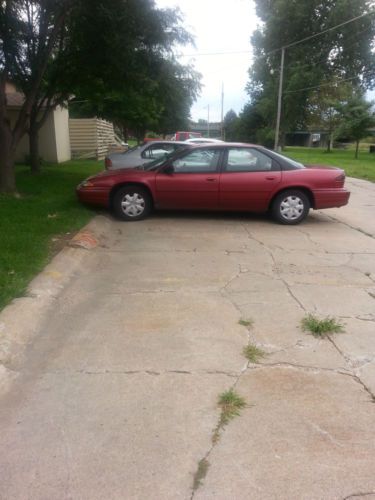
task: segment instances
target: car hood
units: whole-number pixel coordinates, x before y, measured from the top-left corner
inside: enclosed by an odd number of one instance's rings
[[[149,171],[135,167],[133,168],[124,168],[112,170],[106,170],[102,171],[97,174],[90,177],[86,180],[105,178],[110,177],[117,177],[121,176],[128,175],[132,177],[137,176],[141,176],[143,177],[148,174],[155,174],[155,171]]]

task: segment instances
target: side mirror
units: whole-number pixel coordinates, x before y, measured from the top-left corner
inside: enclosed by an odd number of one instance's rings
[[[168,165],[163,169],[163,173],[168,174],[166,175],[170,175],[174,173],[174,169],[173,165],[170,164]]]

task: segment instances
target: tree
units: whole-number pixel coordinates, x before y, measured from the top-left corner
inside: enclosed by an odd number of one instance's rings
[[[372,102],[367,102],[361,94],[353,97],[345,104],[340,107],[341,117],[342,115],[342,121],[338,131],[339,136],[348,138],[355,141],[356,145],[355,154],[355,158],[358,159],[359,144],[361,139],[367,136],[369,128],[375,125],[375,115],[372,110],[373,104]]]
[[[130,12],[119,22],[119,12],[107,12],[105,32],[117,33],[122,41],[117,40],[107,57],[112,58],[117,50],[117,44],[121,47],[125,44],[125,52],[116,56],[113,62],[115,71],[98,71],[98,59],[88,71],[89,78],[81,80],[74,93],[78,98],[71,105],[75,116],[89,116],[93,114],[114,121],[123,132],[125,139],[129,128],[141,139],[148,128],[161,133],[174,131],[187,123],[191,105],[200,89],[199,76],[190,66],[183,66],[175,61],[172,50],[175,45],[191,42],[191,36],[181,25],[182,19],[178,11],[171,9],[162,9],[151,12],[145,8],[148,0],[133,1],[138,18],[130,17]],[[97,31],[83,35],[80,28],[77,32],[75,46],[79,48],[78,54],[72,58],[79,60],[83,51],[89,58]],[[87,26],[95,25],[96,13],[90,9]],[[136,29],[133,35],[134,41],[142,40],[138,47],[130,40],[124,40]],[[147,45],[145,45],[145,34],[147,34]]]
[[[307,124],[311,127],[320,129],[328,133],[327,152],[330,152],[333,146],[333,141],[342,120],[342,116],[340,112],[340,106],[344,105],[349,100],[353,93],[353,89],[350,83],[338,83],[334,80],[323,83],[321,87],[313,91],[307,103],[308,114],[307,119]]]
[[[172,49],[175,44],[191,42],[190,34],[182,27],[179,11],[175,9],[157,9],[153,0],[54,0],[3,0],[0,5],[0,28],[1,32],[0,61],[0,191],[15,191],[14,160],[15,150],[23,134],[29,131],[31,142],[37,145],[37,132],[48,112],[74,94],[83,100],[89,100],[92,109],[109,110],[106,101],[112,99],[112,110],[120,99],[127,104],[130,118],[138,123],[140,128],[160,117],[163,112],[156,101],[158,85],[153,75],[153,68],[162,60],[172,59]],[[7,115],[5,85],[10,79],[26,97],[15,127],[11,125]],[[38,155],[33,145],[34,168],[37,169]]]
[[[262,24],[252,37],[255,60],[249,72],[250,79],[247,88],[251,104],[251,110],[262,117],[262,129],[258,130],[258,136],[268,137],[274,134],[276,118],[278,87],[280,72],[280,48],[371,11],[371,0],[331,0],[323,2],[319,0],[255,0],[257,12]],[[350,81],[355,88],[367,89],[373,87],[375,72],[375,59],[372,52],[375,29],[375,15],[366,15],[338,29],[328,31],[322,35],[286,49],[284,79],[283,105],[281,131],[305,129],[308,110],[308,100],[312,90],[327,81]]]
[[[68,16],[73,6],[73,0],[3,0],[0,5],[0,152],[0,192],[11,192],[15,191],[14,157],[17,145],[28,129],[30,117],[33,108],[38,100],[39,93],[48,64],[58,43],[59,36],[65,25]],[[15,124],[11,125],[7,112],[6,84],[11,80],[23,92],[25,99]]]
[[[226,114],[224,118],[224,126],[225,140],[230,141],[236,141],[238,138],[238,120],[239,120],[237,115],[231,108]]]
[[[161,112],[155,129],[164,136],[169,133],[175,132],[179,130],[184,130],[189,128],[190,108],[197,97],[201,89],[200,82],[201,75],[196,72],[190,65],[184,66],[172,60],[161,61],[156,76],[158,84],[158,102],[161,107]]]

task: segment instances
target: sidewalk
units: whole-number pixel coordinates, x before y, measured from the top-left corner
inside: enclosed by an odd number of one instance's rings
[[[375,240],[373,234],[374,185],[351,179],[352,198],[347,208],[312,213],[305,223],[296,227],[277,226],[264,217],[217,214],[160,214],[140,223],[122,223],[99,216],[88,226],[100,243],[94,250],[66,249],[30,287],[30,298],[20,299],[0,314],[0,346],[9,380],[0,402],[0,499],[8,499],[237,499],[328,500],[350,498],[375,498]],[[318,340],[300,329],[300,320],[308,313],[333,316],[345,325],[345,333]],[[212,441],[213,433],[219,419],[218,396],[233,387],[248,405]],[[256,364],[248,363],[243,354],[243,347],[254,343],[268,354]],[[253,326],[240,325],[239,320],[252,320]],[[19,345],[10,347],[13,331]]]

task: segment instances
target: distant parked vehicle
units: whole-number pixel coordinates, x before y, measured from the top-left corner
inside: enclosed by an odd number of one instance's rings
[[[308,215],[310,208],[317,209],[340,207],[348,203],[350,192],[344,188],[345,172],[339,168],[317,165],[305,166],[288,158],[259,146],[248,144],[223,143],[197,146],[190,145],[166,158],[156,160],[148,165],[126,170],[104,172],[88,178],[77,187],[77,195],[82,202],[106,207],[114,212],[121,219],[132,221],[143,219],[155,208],[166,209],[186,209],[265,212],[269,211],[279,223],[290,225],[297,224],[304,220]]]
[[[185,141],[189,139],[198,138],[202,137],[202,134],[197,132],[188,132],[178,131],[180,132],[176,132],[172,138],[172,140],[177,141]]]
[[[124,168],[133,168],[166,156],[188,146],[186,142],[180,141],[163,141],[165,140],[157,141],[146,142],[141,145],[133,147],[124,152],[108,154],[105,160],[105,168],[108,170],[112,170]]]

